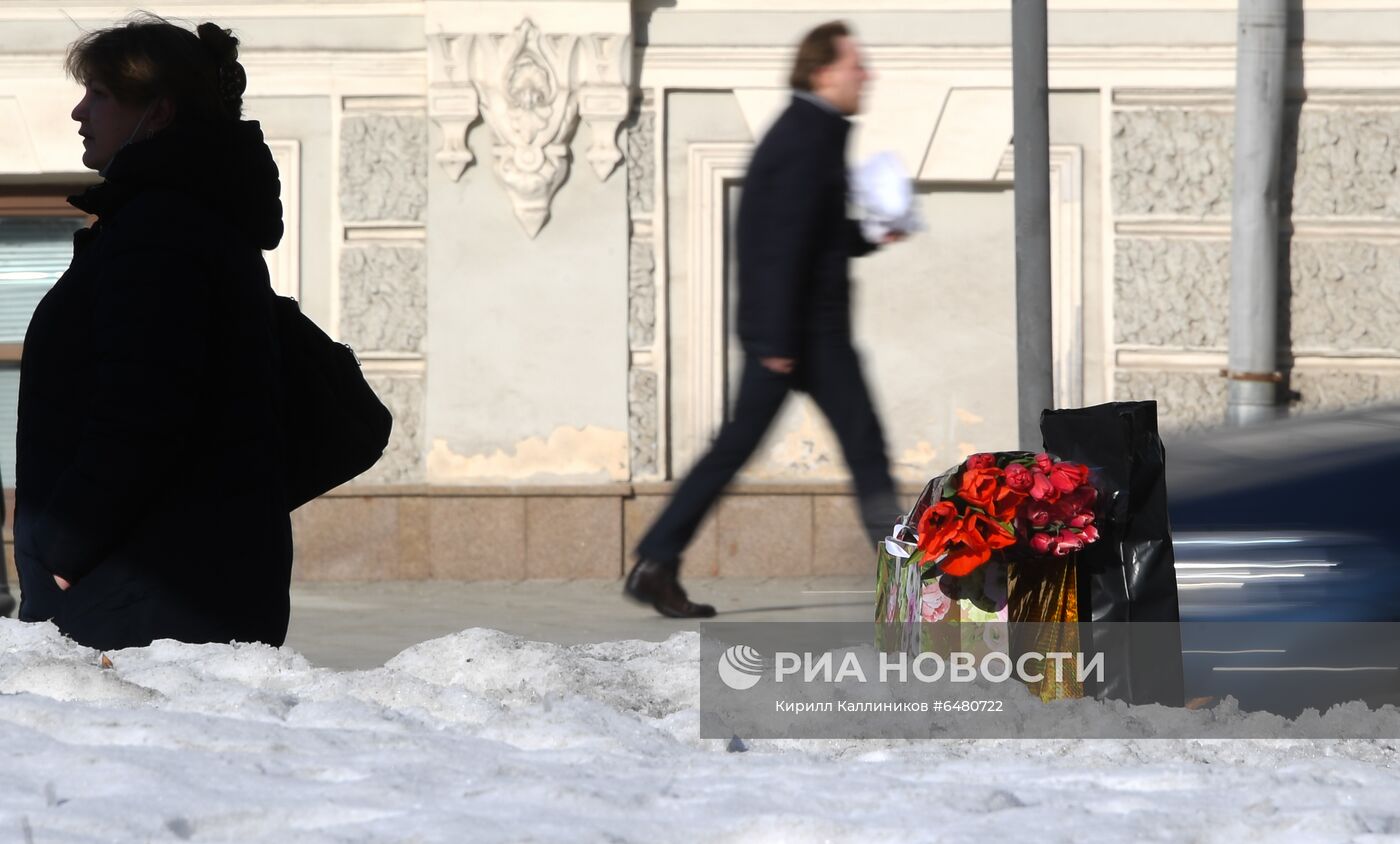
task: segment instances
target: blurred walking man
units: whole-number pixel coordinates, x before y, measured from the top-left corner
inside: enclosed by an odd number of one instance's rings
[[[832,425],[853,475],[865,525],[874,547],[899,515],[883,438],[851,340],[848,260],[874,250],[847,214],[846,146],[853,116],[860,111],[863,91],[870,78],[857,43],[846,25],[834,21],[811,31],[800,44],[792,77],[793,101],[756,148],[746,177],[737,222],[739,289],[738,332],[746,357],[734,412],[636,549],[638,559],[625,584],[625,594],[670,617],[713,617],[714,607],[691,602],[677,580],[682,553],[720,493],[755,450],[792,389],[809,393]]]

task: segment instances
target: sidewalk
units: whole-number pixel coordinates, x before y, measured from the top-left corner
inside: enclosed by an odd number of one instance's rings
[[[679,630],[699,630],[699,622],[667,619],[622,597],[620,580],[485,582],[403,581],[367,583],[295,583],[291,591],[292,613],[287,645],[306,656],[313,665],[339,669],[375,669],[410,645],[474,627],[490,628],[537,640],[568,644],[626,639],[662,640]],[[867,577],[810,577],[762,579],[734,578],[683,581],[693,599],[715,604],[721,613],[714,621],[865,621],[873,619],[873,581]]]

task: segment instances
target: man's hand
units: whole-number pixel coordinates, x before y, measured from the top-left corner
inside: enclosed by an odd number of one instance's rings
[[[760,363],[766,368],[774,373],[784,375],[792,374],[795,369],[796,362],[795,358],[773,357],[760,358]]]
[[[53,578],[55,582],[62,591],[67,591],[71,586],[71,584],[61,576],[54,574]]]

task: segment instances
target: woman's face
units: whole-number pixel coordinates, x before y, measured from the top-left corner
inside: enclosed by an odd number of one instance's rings
[[[148,105],[127,104],[119,102],[103,84],[94,81],[87,84],[84,95],[72,111],[71,117],[80,124],[79,133],[83,140],[84,152],[82,158],[83,166],[100,172],[107,166],[118,151],[139,127],[143,133],[152,129]]]

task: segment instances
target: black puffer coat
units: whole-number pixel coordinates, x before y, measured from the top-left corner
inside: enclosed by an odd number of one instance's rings
[[[37,307],[26,336],[21,372],[17,445],[16,553],[22,588],[21,619],[53,621],[77,642],[105,649],[145,645],[155,639],[284,642],[287,625],[292,533],[281,480],[283,441],[277,418],[279,404],[269,278],[261,251],[275,247],[283,233],[277,169],[256,122],[239,122],[216,133],[175,126],[118,152],[102,184],[69,201],[100,219],[77,235],[72,265]],[[66,593],[56,588],[53,573],[74,584]]]

